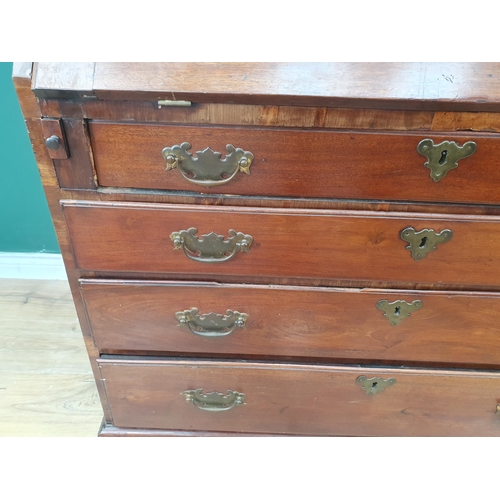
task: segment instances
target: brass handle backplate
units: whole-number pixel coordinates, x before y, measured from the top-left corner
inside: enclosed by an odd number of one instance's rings
[[[438,233],[431,229],[424,229],[418,232],[412,227],[407,227],[401,231],[400,238],[410,244],[405,248],[409,250],[414,260],[419,260],[425,257],[429,253],[436,250],[438,244],[444,243],[451,240],[453,233],[451,230],[446,229]]]
[[[394,302],[390,303],[386,300],[381,300],[376,303],[376,308],[384,312],[383,317],[386,317],[391,325],[395,326],[402,322],[405,319],[409,317],[412,312],[422,308],[422,301],[418,300],[413,301],[411,304],[403,300],[398,300]]]
[[[238,327],[243,328],[249,316],[244,313],[240,313],[237,311],[227,310],[225,315],[217,314],[213,312],[207,314],[199,315],[197,307],[192,309],[179,312],[176,313],[176,317],[181,326],[185,326],[194,334],[206,337],[220,337],[228,335],[234,332]]]
[[[396,378],[390,378],[385,380],[379,377],[374,377],[369,379],[365,376],[361,376],[356,379],[356,383],[362,387],[368,395],[374,395],[382,391],[387,387],[394,385],[396,382]]]
[[[458,167],[458,161],[470,156],[475,153],[477,146],[475,142],[469,141],[460,146],[455,141],[445,141],[439,144],[435,145],[432,139],[424,139],[417,145],[417,151],[422,155],[426,157],[428,161],[424,163],[424,166],[430,169],[430,175],[433,180],[437,182],[444,178],[449,171]]]
[[[190,143],[185,142],[180,145],[176,145],[164,148],[162,154],[166,162],[166,170],[169,171],[178,167],[183,177],[189,182],[207,187],[222,185],[230,181],[240,172],[250,175],[250,167],[254,159],[254,155],[250,152],[229,144],[225,147],[228,153],[224,159],[221,159],[221,153],[215,152],[211,149],[207,148],[203,151],[196,153],[197,157],[193,158],[192,154],[187,151],[192,148]]]
[[[189,229],[171,233],[170,237],[174,244],[174,250],[182,249],[185,255],[189,258],[196,261],[210,263],[222,262],[232,259],[236,253],[240,251],[248,253],[253,240],[252,236],[235,231],[231,229],[228,232],[230,237],[226,240],[221,236],[213,232],[207,235],[202,235],[201,240],[196,236],[197,228],[189,228]]]
[[[238,405],[244,404],[245,398],[246,398],[245,394],[234,391],[228,390],[226,395],[216,392],[212,392],[203,394],[203,389],[197,389],[195,390],[187,390],[182,393],[187,403],[192,402],[197,408],[208,411],[224,411],[229,410]]]

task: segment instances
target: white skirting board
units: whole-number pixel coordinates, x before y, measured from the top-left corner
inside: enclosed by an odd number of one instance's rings
[[[37,253],[22,253],[0,252],[0,278],[21,279],[67,280],[67,277],[61,254]]]

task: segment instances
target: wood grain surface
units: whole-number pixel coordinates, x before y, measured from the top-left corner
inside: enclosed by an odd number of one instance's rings
[[[47,62],[45,63],[35,63],[32,86],[33,90],[40,88],[54,89],[70,91],[83,91],[92,92],[94,77],[94,62]]]
[[[286,434],[388,436],[500,436],[500,414],[495,411],[500,401],[500,374],[491,372],[442,371],[297,364],[245,363],[163,360],[148,360],[144,358],[135,360],[100,359],[99,364],[109,398],[114,426],[139,428],[281,433]],[[215,391],[225,394],[229,390],[246,394],[245,404],[220,412],[204,411],[185,401],[182,391],[203,389],[203,393]],[[368,395],[356,381],[359,376],[397,379],[396,383],[375,395]]]
[[[425,283],[500,285],[500,261],[495,257],[500,243],[500,220],[495,217],[450,216],[390,213],[291,210],[183,206],[177,205],[62,202],[78,267],[85,270],[144,272],[184,273],[227,282],[234,276],[252,276],[261,278],[263,283],[273,283],[273,277],[290,277]],[[254,240],[249,253],[239,252],[230,261],[213,263],[197,262],[187,257],[181,249],[175,251],[170,234],[197,227],[199,238],[212,232],[227,238],[230,229],[251,235]],[[453,231],[453,237],[421,260],[415,261],[399,234],[409,226],[416,230]]]
[[[163,126],[159,125],[118,124],[91,122],[89,127],[98,181],[100,186],[174,190],[244,195],[313,198],[345,198],[349,199],[476,203],[500,203],[500,171],[497,167],[497,159],[500,154],[500,139],[494,135],[381,134],[372,132],[294,131],[267,128]],[[195,156],[208,147],[225,157],[227,144],[252,152],[255,158],[250,170],[251,175],[238,174],[226,184],[209,188],[194,184],[182,176],[178,168],[167,172],[161,152],[163,148],[178,145],[184,142],[192,143],[190,153]],[[470,157],[459,161],[459,165],[438,182],[432,180],[429,169],[423,166],[427,159],[417,152],[417,144],[428,137],[437,145],[449,139],[461,145],[472,140],[477,143],[477,151]]]
[[[476,155],[464,160],[439,183],[433,183],[417,152],[418,166],[410,174],[404,141],[386,154],[401,159],[401,166],[385,167],[370,175],[371,160],[377,166],[382,154],[374,153],[368,161],[359,148],[345,146],[349,154],[335,156],[339,136],[365,137],[364,148],[382,135],[401,138],[432,137],[486,140],[492,146],[500,126],[499,63],[282,64],[112,63],[37,63],[31,82],[31,64],[16,65],[14,79],[53,217],[107,424],[100,435],[200,435],[213,433],[345,435],[500,435],[497,409],[500,402],[499,373],[483,371],[497,365],[498,342],[494,335],[496,290],[500,291],[497,256],[500,243],[499,219],[481,214],[498,215],[497,173],[490,158],[497,156],[495,146],[479,147]],[[210,132],[227,129],[243,140],[242,129],[257,146],[268,145],[261,134],[269,129],[288,134],[287,149],[301,173],[309,166],[294,143],[323,153],[322,168],[332,156],[340,159],[329,187],[321,178],[311,196],[309,181],[296,186],[296,167],[287,170],[287,179],[268,169],[262,192],[215,191],[166,186],[159,176],[149,187],[97,185],[87,121],[135,123],[142,131],[147,123],[155,133],[140,139],[155,147],[158,133],[167,129],[197,129],[201,141]],[[247,304],[254,308],[247,328],[236,333],[259,332],[251,344],[241,336],[228,337],[234,348],[201,351],[185,337],[178,340],[177,360],[150,357],[135,359],[132,354],[165,355],[160,328],[169,321],[168,307],[162,308],[165,287],[159,282],[145,304],[139,292],[153,285],[112,285],[128,292],[104,295],[95,279],[172,279],[204,281],[196,306],[216,309],[228,300],[243,300],[237,285],[225,286],[212,283],[250,283]],[[67,367],[71,356],[56,357],[57,350],[46,331],[42,343],[50,347],[50,363],[23,379],[15,374],[17,360],[11,353],[21,336],[10,337],[2,387],[24,386],[4,400],[14,414],[6,419],[9,430],[47,420],[52,433],[56,412],[66,424],[74,420],[67,412],[88,407],[85,394],[61,387],[53,397],[48,396],[44,371]],[[197,226],[199,236],[214,231],[226,237],[230,228],[255,237],[249,254],[237,254],[233,261],[208,266],[191,261],[180,251],[174,252],[170,232]],[[400,288],[407,298],[425,297],[424,307],[403,323],[404,341],[383,329],[365,328],[370,319],[359,312],[368,300],[386,292],[380,288]],[[109,164],[125,164],[126,180],[157,167],[149,153],[133,163],[139,147],[125,128],[101,141],[98,159],[109,154]],[[247,404],[223,414],[218,421],[182,400],[182,390],[200,387],[208,391],[242,390],[248,394]],[[453,229],[453,239],[416,263],[398,235],[410,223],[416,228]],[[62,118],[68,135],[70,159],[51,161],[44,145],[40,117]],[[352,380],[360,374],[397,378],[397,383],[371,399]],[[100,359],[94,338],[104,345],[111,338],[134,346],[128,357]],[[340,363],[379,363],[378,368],[333,366],[314,354],[340,348],[344,353]],[[285,328],[267,312],[282,303],[271,289],[287,294],[288,314],[295,321]],[[378,290],[277,289],[273,283],[307,285],[369,286]],[[383,368],[381,363],[398,363],[398,355],[415,359],[420,369]],[[193,100],[191,108],[158,108],[158,99]],[[88,315],[78,279],[92,285],[98,304],[90,299]],[[193,151],[209,146],[222,152],[229,141],[212,133],[213,144],[193,143]],[[42,352],[33,341],[21,357],[34,367]],[[436,328],[411,330],[409,324],[419,312]],[[318,148],[297,137],[329,137],[335,128],[336,142],[316,141]],[[418,176],[419,169],[435,191],[413,178],[405,186],[399,174]],[[320,326],[316,331],[303,305],[305,294]],[[364,198],[352,188],[353,183],[382,194]],[[251,323],[256,314],[264,314],[271,328]],[[159,341],[158,350],[143,351],[142,343]],[[448,365],[450,356],[452,366],[484,370],[437,370]],[[344,332],[330,345],[332,326]],[[361,158],[369,180],[358,179]],[[441,289],[443,293],[422,294],[418,288]],[[350,337],[363,352],[352,356]],[[309,358],[301,360],[296,351],[309,348]],[[265,341],[271,350],[288,355],[262,353]],[[292,340],[284,347],[277,330]],[[378,324],[386,319],[374,308]],[[473,170],[462,168],[480,158]],[[160,156],[160,175],[167,174]],[[132,324],[119,315],[125,309]],[[405,189],[412,197],[397,197]],[[480,176],[485,164],[488,180]],[[276,183],[284,192],[273,194]],[[110,344],[109,353],[122,351]],[[255,162],[250,179],[259,171]],[[270,165],[260,161],[261,172]],[[173,306],[179,297],[168,296]]]
[[[137,123],[157,122],[162,123],[232,125],[305,128],[333,128],[397,130],[421,130],[430,129],[437,112],[414,110],[399,110],[336,108],[265,105],[222,104],[216,103],[198,103],[189,107],[164,106],[160,107],[149,102],[137,101],[104,101],[95,99],[85,101],[81,103],[85,117],[90,120],[128,122],[133,115]],[[63,101],[41,100],[41,107],[49,116],[60,116]],[[442,118],[442,122],[447,123],[446,130],[454,130],[450,119],[455,114],[447,113],[449,120]],[[489,119],[489,127],[496,121]],[[476,116],[484,113],[468,113]]]
[[[105,101],[91,98],[78,101],[70,101],[54,99],[38,99],[42,116],[76,118],[83,117],[90,120],[148,123],[182,124],[191,125],[197,124],[262,126],[269,127],[295,127],[321,129],[392,130],[418,130],[484,132],[500,132],[500,114],[491,112],[403,110],[381,109],[333,108],[314,106],[290,106],[242,104],[198,103],[188,106],[160,106],[150,101]]]
[[[426,363],[445,363],[449,366],[486,365],[490,366],[500,365],[500,336],[497,331],[500,320],[500,294],[407,291],[235,285],[195,282],[165,282],[94,280],[80,280],[95,342],[101,352],[112,353],[127,351],[134,354],[150,352],[213,355],[284,357],[352,359],[385,364]],[[196,307],[201,315],[213,312],[224,315],[228,309],[249,315],[245,326],[224,337],[205,337],[192,333],[187,326],[181,326],[175,314]],[[412,302],[419,299],[423,306],[394,327],[376,306],[379,300]]]
[[[285,127],[293,128],[378,130],[393,131],[428,130],[440,131],[495,132],[500,131],[500,117],[498,113],[487,112],[396,110],[286,106],[270,105],[251,105],[204,103],[198,103],[189,107],[164,106],[160,107],[151,101],[105,101],[91,98],[80,101],[72,101],[52,99],[38,99],[42,116],[77,118],[84,117],[90,120],[148,123],[183,124],[205,124]]]
[[[79,119],[69,120],[64,120],[67,143],[70,154],[69,158],[54,160],[54,167],[57,174],[58,182],[62,188],[91,189],[96,187],[91,149],[87,134],[87,131],[83,120]]]
[[[38,97],[65,95],[92,95],[102,99],[164,99],[206,102],[311,106],[344,106],[397,109],[436,109],[470,111],[498,111],[500,107],[499,75],[499,63],[117,63],[99,63],[37,63],[33,89]]]
[[[272,435],[249,433],[221,432],[199,431],[149,429],[129,428],[119,428],[109,424],[104,424],[99,431],[99,437],[263,437],[273,436]]]
[[[64,281],[22,280],[0,279],[0,436],[96,436],[102,419],[102,410],[84,343],[82,337],[68,283]]]

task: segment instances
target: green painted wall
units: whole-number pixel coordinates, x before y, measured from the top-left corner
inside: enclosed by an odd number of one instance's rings
[[[0,252],[36,252],[59,253],[59,248],[34,157],[12,80],[12,63],[0,62],[0,226]]]

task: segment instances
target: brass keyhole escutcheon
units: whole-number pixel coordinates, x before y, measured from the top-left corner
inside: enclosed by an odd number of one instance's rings
[[[458,161],[468,157],[476,152],[477,146],[475,142],[469,141],[460,146],[455,141],[445,141],[436,145],[432,139],[424,139],[417,145],[417,152],[426,157],[428,161],[424,163],[424,166],[430,169],[430,176],[436,183],[446,176],[449,171],[458,167]]]
[[[453,233],[451,230],[446,229],[438,233],[431,229],[424,229],[418,232],[412,227],[407,227],[401,231],[400,235],[401,239],[410,244],[405,248],[409,250],[414,260],[421,260],[429,253],[437,249],[437,245],[451,240]]]
[[[380,377],[374,377],[369,379],[365,376],[359,376],[356,380],[356,384],[360,385],[364,389],[367,394],[371,396],[383,391],[387,387],[394,385],[397,379],[393,378],[384,379]]]
[[[421,300],[416,300],[411,303],[409,303],[403,300],[398,300],[394,302],[390,303],[386,300],[381,300],[376,303],[376,308],[384,312],[383,317],[387,318],[390,324],[394,326],[398,325],[405,319],[409,317],[411,313],[422,308],[423,304]]]

